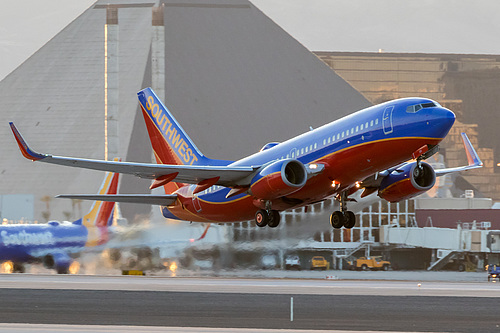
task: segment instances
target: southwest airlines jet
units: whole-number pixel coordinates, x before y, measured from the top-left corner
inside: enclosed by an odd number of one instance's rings
[[[465,134],[462,135],[468,159],[468,166],[436,170],[423,161],[438,150],[438,145],[445,137],[455,121],[454,113],[429,99],[421,98],[398,99],[367,108],[281,143],[268,143],[259,152],[237,161],[215,160],[203,155],[172,115],[149,87],[137,93],[157,164],[103,161],[41,154],[30,149],[12,122],[11,127],[23,155],[34,161],[134,175],[152,180],[151,189],[164,186],[165,195],[62,195],[58,197],[154,204],[160,205],[163,215],[167,218],[198,222],[229,222],[246,221],[254,218],[259,227],[277,227],[280,221],[280,212],[316,203],[335,196],[340,203],[340,210],[332,213],[330,221],[333,228],[351,228],[356,224],[354,212],[347,210],[348,196],[359,190],[363,190],[362,196],[377,192],[381,198],[394,202],[414,197],[432,188],[437,177],[448,173],[481,167],[482,163]]]
[[[76,266],[70,254],[80,252],[86,247],[98,246],[108,242],[108,227],[112,222],[115,203],[96,201],[85,216],[73,222],[63,222],[51,221],[46,224],[10,225],[0,225],[0,260],[7,264],[15,272],[24,272],[24,263],[33,262],[42,262],[46,268],[54,269],[60,274],[67,274]],[[107,173],[98,193],[102,195],[112,195],[117,193],[119,174]]]

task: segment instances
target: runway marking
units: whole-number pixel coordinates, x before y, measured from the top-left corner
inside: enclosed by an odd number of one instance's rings
[[[158,332],[181,333],[244,333],[275,333],[279,332],[302,333],[312,332],[317,333],[380,333],[380,331],[369,331],[319,330],[267,329],[233,328],[214,328],[192,327],[172,327],[150,326],[132,326],[100,325],[77,325],[55,324],[20,324],[0,323],[0,331],[17,332],[15,333],[28,332],[32,333],[53,332],[67,333],[74,332],[97,333],[130,332]],[[404,332],[395,332],[391,331],[391,333],[402,333]],[[405,331],[404,333],[418,333]]]
[[[175,292],[235,293],[285,294],[332,295],[360,295],[409,296],[451,296],[474,297],[500,297],[500,284],[484,282],[469,282],[465,283],[453,282],[419,282],[352,280],[317,280],[269,279],[193,278],[148,277],[122,276],[94,276],[74,275],[70,276],[52,275],[0,274],[0,288],[51,289],[98,290],[158,291]]]

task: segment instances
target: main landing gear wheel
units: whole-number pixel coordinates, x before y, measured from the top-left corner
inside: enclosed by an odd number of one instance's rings
[[[279,212],[275,210],[271,210],[269,216],[268,226],[271,228],[274,228],[278,226],[280,222],[280,216]]]
[[[338,202],[339,200],[340,206],[340,211],[333,212],[330,218],[330,222],[333,228],[338,229],[344,227],[350,229],[354,227],[356,222],[356,218],[354,213],[352,211],[348,211],[346,205],[347,198],[348,194],[347,191],[342,191],[337,197]]]
[[[330,218],[330,222],[332,227],[338,229],[343,227],[344,225],[344,216],[341,211],[337,211],[333,212]]]
[[[354,213],[351,211],[346,211],[344,214],[344,226],[345,228],[350,229],[354,227],[356,222],[356,218]]]
[[[269,220],[269,216],[266,210],[261,209],[257,211],[255,215],[255,221],[257,226],[260,227],[264,227],[268,224]]]
[[[255,221],[257,226],[260,227],[265,227],[266,225],[270,227],[270,228],[274,228],[278,226],[280,222],[280,216],[279,212],[275,210],[271,210],[268,212],[267,210],[261,209],[256,212],[255,217]]]

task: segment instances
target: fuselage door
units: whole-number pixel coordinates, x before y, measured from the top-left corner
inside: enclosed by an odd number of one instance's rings
[[[198,213],[202,211],[202,209],[199,199],[197,195],[194,195],[192,198],[192,202],[195,209]]]
[[[390,107],[386,107],[383,114],[383,128],[384,134],[389,134],[393,132],[392,114],[393,112],[394,106],[388,106]]]

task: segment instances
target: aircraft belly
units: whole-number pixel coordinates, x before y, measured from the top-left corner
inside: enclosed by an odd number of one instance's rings
[[[293,200],[301,200],[303,204],[299,204],[294,207],[287,207],[286,203],[276,205],[277,209],[289,209],[301,206],[306,203],[317,202],[336,193],[336,189],[332,187],[332,180],[341,184],[341,189],[351,186],[356,182],[362,180],[376,172],[388,169],[393,166],[411,159],[411,154],[417,149],[426,144],[438,144],[440,140],[435,139],[417,138],[406,138],[404,139],[379,141],[367,144],[355,146],[330,155],[315,162],[328,164],[328,168],[324,173],[310,179],[304,187],[291,195],[287,196],[289,203]]]
[[[352,147],[331,155],[326,158],[319,161],[327,163],[330,167],[328,173],[330,177],[343,185],[351,185],[371,175],[376,172],[385,170],[393,166],[411,159],[411,154],[416,150],[426,144],[435,145],[439,143],[441,139],[415,138],[404,138],[400,139],[383,140]]]
[[[333,195],[340,189],[332,187],[332,180],[341,184],[341,189],[351,186],[357,181],[362,180],[375,172],[384,170],[410,159],[413,152],[425,144],[435,145],[439,143],[441,139],[419,138],[393,138],[389,139],[359,144],[331,154],[313,162],[324,163],[328,166],[324,173],[311,178],[302,189],[288,196],[272,201],[272,208],[279,210],[291,209],[322,200]],[[167,218],[174,218],[187,221],[200,222],[237,222],[253,220],[255,213],[260,207],[254,202],[254,198],[248,195],[221,200],[220,197],[215,201],[210,200],[210,196],[193,196],[182,198],[173,206],[163,207],[163,215]]]

